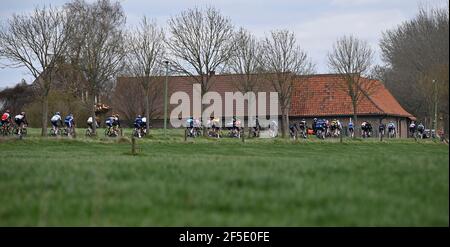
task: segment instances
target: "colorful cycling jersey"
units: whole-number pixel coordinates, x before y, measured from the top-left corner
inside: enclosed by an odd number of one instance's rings
[[[9,120],[11,116],[10,115],[10,114],[6,112],[2,115],[1,120],[1,121],[5,121]]]
[[[113,117],[113,124],[112,122],[113,126],[119,126],[120,128],[120,122],[118,117]]]
[[[55,115],[51,118],[51,122],[56,122],[61,121],[61,116],[59,115]]]
[[[349,122],[348,127],[349,129],[353,129],[353,122]]]
[[[190,118],[186,120],[186,127],[192,128],[194,123],[193,119],[191,118]]]
[[[318,121],[317,119],[316,126],[315,124],[316,129],[321,128],[325,128],[326,126],[326,121],[324,120],[319,119]]]
[[[109,117],[105,120],[105,124],[110,127],[112,127],[114,121],[114,117]]]
[[[88,118],[87,121],[88,124],[92,124],[93,123],[93,119],[92,116]]]
[[[424,125],[420,124],[418,126],[418,130],[422,131],[423,129],[424,131]]]
[[[64,121],[66,125],[66,126],[71,127],[72,127],[73,123],[74,123],[74,119],[73,116],[69,116],[71,115],[65,117],[65,121]]]
[[[14,121],[18,121],[18,120],[22,121],[23,120],[25,116],[21,114],[17,115],[16,115],[14,119],[16,120]]]
[[[389,129],[395,129],[395,124],[393,123],[389,123],[388,126]]]
[[[137,117],[134,122],[134,126],[137,128],[141,128],[143,126],[142,117]]]
[[[74,119],[73,116],[69,116],[71,115],[65,117],[65,121],[66,123],[71,122],[73,122]]]

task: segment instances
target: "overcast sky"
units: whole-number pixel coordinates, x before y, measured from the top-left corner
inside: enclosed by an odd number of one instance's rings
[[[166,26],[167,19],[185,9],[196,6],[213,6],[220,10],[224,15],[230,17],[234,25],[246,27],[258,37],[263,37],[272,29],[288,29],[295,32],[299,43],[308,53],[316,65],[318,73],[328,73],[326,57],[327,52],[332,47],[332,43],[339,37],[346,34],[353,34],[360,38],[367,40],[376,52],[376,62],[380,63],[378,43],[382,32],[395,27],[404,21],[412,18],[416,13],[419,5],[434,6],[443,6],[449,1],[441,0],[293,0],[163,0],[158,1],[144,0],[120,0],[127,17],[127,25],[135,25],[143,15],[156,19],[159,25]],[[7,19],[14,13],[23,13],[31,11],[34,7],[44,5],[61,6],[69,0],[0,0],[1,4],[0,13],[1,22]],[[25,69],[0,68],[0,88],[14,85],[24,77],[30,83],[32,78]]]

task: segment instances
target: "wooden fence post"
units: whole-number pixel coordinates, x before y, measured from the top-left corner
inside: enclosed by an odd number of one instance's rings
[[[132,150],[132,155],[136,155],[136,142],[135,137],[136,136],[132,135],[132,141],[131,143],[132,145],[131,150],[132,148],[131,152]]]

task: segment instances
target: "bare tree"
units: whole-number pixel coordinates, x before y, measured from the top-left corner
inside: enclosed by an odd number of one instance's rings
[[[87,88],[90,95],[89,106],[92,118],[95,119],[96,101],[96,97],[100,94],[102,90],[110,90],[113,86],[112,82],[117,74],[123,67],[123,59],[125,55],[124,42],[124,37],[122,29],[125,23],[125,15],[119,2],[112,3],[108,0],[98,0],[97,2],[90,4],[82,0],[76,0],[65,5],[69,13],[69,20],[73,31],[70,35],[71,45],[71,56],[77,69],[82,72],[87,82]],[[95,124],[92,131],[96,131]]]
[[[251,33],[243,28],[241,28],[234,34],[233,41],[235,47],[232,52],[229,60],[226,66],[228,70],[232,73],[233,83],[235,88],[242,93],[252,92],[256,93],[259,87],[258,87],[261,80],[261,73],[263,72],[260,63],[261,50],[257,39]],[[251,109],[255,104],[255,99],[250,93],[248,99],[248,108]],[[253,123],[254,119],[249,114],[248,119],[249,126]]]
[[[226,63],[230,56],[233,47],[230,41],[233,33],[233,27],[230,20],[222,15],[219,11],[211,7],[205,10],[197,8],[186,10],[179,15],[172,18],[168,21],[171,36],[168,43],[170,61],[175,71],[189,76],[193,79],[193,83],[199,83],[201,86],[201,92],[202,96],[209,91],[212,84],[212,78],[219,68]]]
[[[262,44],[262,54],[260,62],[264,69],[267,73],[265,74],[267,78],[278,93],[282,119],[281,123],[282,133],[282,137],[285,138],[288,132],[289,118],[289,113],[291,105],[292,94],[294,83],[297,82],[301,83],[303,79],[302,75],[312,74],[315,71],[314,66],[306,54],[297,43],[294,33],[287,30],[274,30],[269,36],[265,38]]]
[[[42,104],[41,136],[47,135],[48,96],[53,84],[54,75],[58,68],[57,64],[61,61],[65,52],[67,43],[67,38],[66,33],[67,29],[65,13],[55,8],[45,7],[41,9],[37,8],[30,14],[15,15],[4,24],[0,31],[0,56],[6,59],[10,62],[7,66],[16,67],[26,67],[34,78],[33,86],[38,97]]]
[[[242,28],[241,28],[234,34],[233,41],[235,48],[232,52],[229,60],[227,63],[227,68],[233,73],[238,75],[234,79],[234,83],[236,88],[242,93],[249,92],[256,92],[258,88],[258,83],[260,80],[262,69],[260,64],[261,50],[259,45],[255,37],[248,31]]]
[[[412,19],[403,23],[397,27],[383,33],[380,43],[383,61],[386,63],[384,76],[386,79],[385,83],[388,88],[405,108],[419,119],[431,124],[431,119],[434,119],[434,100],[435,100],[433,80],[436,80],[437,85],[438,112],[445,124],[444,127],[447,134],[449,129],[449,96],[448,92],[449,84],[449,21],[448,2],[447,6],[430,8],[420,7],[417,15]]]
[[[116,85],[113,94],[114,101],[113,102],[113,107],[116,112],[123,116],[123,120],[133,121],[136,115],[141,114],[145,111],[146,104],[148,103],[149,114],[147,122],[151,122],[149,121],[162,113],[161,108],[161,102],[157,100],[162,98],[159,97],[163,88],[163,78],[158,77],[149,84],[149,93],[148,97],[149,101],[145,102],[145,94],[139,85],[138,78],[131,80],[116,83]],[[139,86],[132,86],[137,85]]]
[[[328,63],[330,70],[335,73],[339,74],[344,83],[336,83],[337,88],[345,91],[351,99],[355,124],[357,124],[358,105],[362,98],[371,94],[375,89],[376,84],[362,77],[370,75],[373,58],[373,52],[368,43],[353,36],[343,36],[337,40],[333,47],[332,51],[328,55]]]
[[[140,26],[131,33],[127,40],[128,47],[127,62],[127,69],[130,74],[138,79],[141,86],[144,91],[145,105],[145,115],[148,120],[146,123],[148,131],[150,128],[150,93],[151,95],[150,89],[156,89],[150,85],[157,82],[155,76],[161,75],[163,70],[162,69],[163,58],[165,54],[164,39],[164,33],[162,29],[157,27],[156,21],[149,22],[146,17],[143,17]]]

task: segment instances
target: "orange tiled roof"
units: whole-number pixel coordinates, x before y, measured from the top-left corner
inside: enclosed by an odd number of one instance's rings
[[[345,83],[341,76],[333,74],[327,74],[325,75],[314,75],[306,77],[304,81],[300,79],[295,83],[290,112],[291,116],[332,116],[353,115],[352,102],[345,89]],[[368,95],[361,95],[357,108],[358,115],[383,115],[413,117],[410,113],[406,112],[388,90],[384,86],[380,81],[362,78],[364,85],[370,85],[371,91]]]
[[[348,116],[353,115],[351,100],[343,88],[343,81],[338,75],[332,74],[324,74],[320,75],[311,75],[303,79],[299,78],[294,84],[291,105],[290,116]],[[364,79],[366,83],[372,83],[376,85],[376,90],[371,94],[362,96],[358,106],[358,115],[383,115],[409,117],[413,117],[410,113],[406,112],[388,90],[384,86],[380,81]],[[226,92],[234,92],[238,91],[233,83],[240,75],[216,75],[214,78],[214,83],[209,91],[217,91],[223,98]],[[180,91],[186,92],[192,98],[192,87],[193,79],[187,76],[172,76],[168,78],[168,91],[169,99],[173,92]],[[259,92],[263,91],[267,92],[274,91],[270,83],[263,82]],[[119,77],[117,83],[123,83],[136,82],[136,78],[124,77]],[[155,103],[156,107],[163,107],[163,93],[161,93]],[[169,112],[177,105],[169,105]],[[243,111],[247,114],[247,103]],[[268,94],[266,100],[267,106],[269,103]],[[165,80],[159,80],[161,84]]]

